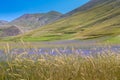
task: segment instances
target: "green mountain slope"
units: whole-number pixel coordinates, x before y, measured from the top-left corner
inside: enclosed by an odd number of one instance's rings
[[[91,1],[76,10],[74,10],[69,13],[68,13],[62,18],[53,23],[49,24],[45,26],[30,32],[22,35],[20,35],[14,38],[14,40],[17,40],[22,38],[25,41],[44,41],[55,40],[72,39],[88,39],[104,37],[108,36],[111,37],[120,35],[120,0],[91,0]],[[91,5],[89,6],[87,8],[87,5]],[[84,8],[85,6],[85,10]]]

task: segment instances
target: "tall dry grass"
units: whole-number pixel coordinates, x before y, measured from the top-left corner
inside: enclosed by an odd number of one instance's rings
[[[95,56],[86,56],[82,57],[81,55],[77,54],[73,54],[65,55],[67,54],[57,55],[52,55],[46,54],[42,55],[38,54],[34,54],[30,55],[26,53],[21,53],[23,54],[5,54],[4,59],[5,60],[0,61],[0,80],[120,80],[120,54],[111,54],[113,53],[105,54],[99,54]]]
[[[96,55],[84,56],[75,52],[74,48],[72,49],[74,53],[72,54],[61,54],[56,48],[56,50],[58,53],[58,55],[43,54],[29,54],[26,52],[19,54],[10,54],[10,47],[8,42],[5,47],[5,50],[6,54],[2,55],[0,55],[0,80],[120,80],[120,54],[118,53],[113,53],[110,51],[107,53],[104,52]],[[23,48],[26,48],[23,41],[22,42]]]

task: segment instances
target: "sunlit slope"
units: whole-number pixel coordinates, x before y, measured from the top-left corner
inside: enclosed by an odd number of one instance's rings
[[[41,28],[35,30],[29,33],[27,33],[23,35],[18,36],[13,40],[18,39],[20,39],[21,38],[26,41],[46,41],[53,40],[70,39],[89,39],[102,37],[111,36],[116,36],[120,34],[120,1],[118,0],[106,0],[108,1],[103,1],[103,2],[97,5],[96,5],[90,9],[83,11],[78,11],[71,15],[61,19],[51,24],[45,26]]]

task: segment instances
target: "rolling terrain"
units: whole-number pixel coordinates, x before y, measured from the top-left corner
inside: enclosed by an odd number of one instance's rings
[[[24,39],[22,40],[26,41],[43,41],[60,40],[70,40],[79,39],[77,40],[91,39],[103,37],[107,37],[111,39],[111,38],[116,37],[119,41],[120,29],[120,1],[118,0],[91,0],[86,4],[81,7],[74,10],[66,14],[61,16],[61,19],[58,20],[53,23],[49,24],[37,29],[19,36],[15,37],[14,36],[14,40]]]

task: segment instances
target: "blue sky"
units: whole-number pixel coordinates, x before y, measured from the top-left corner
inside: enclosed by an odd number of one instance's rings
[[[29,13],[42,13],[47,12],[53,10],[58,11],[62,13],[66,13],[84,4],[90,0],[0,0],[0,20],[6,20],[10,21],[24,14]]]

